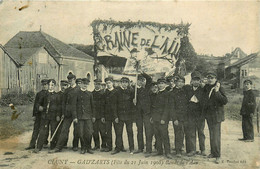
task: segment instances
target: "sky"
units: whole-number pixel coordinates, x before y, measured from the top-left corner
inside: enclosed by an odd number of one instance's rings
[[[174,23],[178,24],[182,21],[185,23],[191,23],[189,33],[189,37],[192,44],[198,54],[212,54],[215,56],[222,56],[227,53],[230,53],[233,48],[240,47],[246,54],[260,51],[260,20],[259,16],[260,10],[260,2],[256,2],[252,1],[248,2],[239,2],[233,1],[229,2],[197,1],[193,2],[189,1],[140,2],[119,2],[97,1],[93,2],[87,1],[82,2],[78,1],[57,1],[53,2],[47,1],[5,1],[0,4],[0,44],[4,45],[11,38],[20,31],[39,31],[41,26],[42,31],[66,43],[75,43],[88,45],[93,44],[92,30],[90,23],[96,19],[112,19],[118,21],[125,21],[129,20],[134,21],[151,21],[163,23]],[[23,6],[29,6],[21,10],[18,9]]]

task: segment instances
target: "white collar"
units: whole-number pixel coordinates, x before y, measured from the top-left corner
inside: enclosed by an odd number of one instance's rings
[[[120,86],[122,90],[126,90],[128,88],[122,88],[124,87]]]
[[[75,83],[72,87],[71,85],[71,88],[75,88],[76,86],[76,85]]]
[[[81,87],[81,91],[87,91],[87,89],[82,89]]]
[[[99,91],[102,89],[96,90],[95,88],[94,90],[98,92]]]
[[[198,89],[198,87],[196,87],[192,86],[192,87],[194,91]]]
[[[48,92],[53,93],[55,91],[53,90],[48,90]]]
[[[107,88],[107,90],[111,91],[114,90],[114,87],[110,88],[112,89]]]
[[[158,91],[161,92],[165,90],[167,88],[165,87],[162,89]]]

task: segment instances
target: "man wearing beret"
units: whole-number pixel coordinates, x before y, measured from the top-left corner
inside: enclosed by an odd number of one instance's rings
[[[130,154],[133,154],[134,148],[133,129],[133,117],[134,119],[133,110],[133,105],[134,93],[129,87],[129,79],[126,77],[122,77],[121,80],[121,86],[117,91],[117,108],[115,120],[116,143],[116,147],[114,152],[111,155],[116,154],[123,150],[124,149],[123,144],[123,137],[122,139],[124,125],[125,123],[127,132],[129,146]]]
[[[82,81],[81,87],[77,95],[76,108],[78,122],[79,136],[81,144],[81,154],[85,154],[87,152],[86,151],[91,154],[93,154],[93,152],[91,150],[91,139],[93,132],[93,123],[91,122],[95,122],[95,109],[93,97],[92,93],[86,90],[90,81],[86,78],[83,78]]]
[[[29,147],[26,148],[26,150],[33,149],[35,148],[36,142],[39,134],[40,128],[41,118],[41,114],[42,110],[39,109],[40,105],[40,100],[45,97],[46,93],[47,95],[48,85],[48,80],[46,79],[42,79],[41,82],[42,90],[36,94],[35,101],[34,99],[33,114],[34,124],[32,136],[29,146]],[[45,141],[46,146],[48,143],[47,138]]]
[[[245,80],[244,83],[244,93],[243,91],[244,97],[242,103],[241,109],[240,111],[240,115],[242,115],[242,124],[243,138],[238,140],[249,142],[253,142],[254,140],[254,134],[253,121],[253,117],[256,107],[256,99],[254,94],[252,90],[252,81],[250,80]]]
[[[56,146],[54,150],[49,151],[49,153],[51,153],[60,152],[68,139],[69,131],[72,122],[74,123],[78,123],[77,115],[76,110],[77,100],[77,96],[80,89],[79,86],[76,85],[76,76],[70,72],[67,78],[70,85],[70,86],[66,91],[64,94],[64,99],[65,101],[64,108],[62,108],[63,112],[62,113],[64,117],[63,125],[62,126],[61,133]],[[74,128],[74,134],[75,136],[75,131],[77,131],[77,128]]]
[[[93,136],[95,145],[94,150],[100,149],[100,141],[99,134],[100,134],[102,142],[101,147],[101,151],[105,151],[106,146],[105,141],[105,122],[104,124],[101,120],[102,117],[104,117],[104,100],[104,91],[100,88],[102,88],[101,85],[102,81],[99,79],[95,79],[94,82],[95,89],[94,90],[92,93],[94,102],[95,110],[96,110],[95,117],[95,121],[93,124],[94,131]]]
[[[148,75],[144,73],[140,75],[138,75],[137,84],[137,97],[136,108],[136,110],[137,108],[135,120],[136,118],[137,133],[138,149],[139,150],[134,153],[138,153],[143,152],[144,147],[143,128],[144,127],[145,127],[146,147],[146,153],[148,154],[152,153],[152,133],[153,135],[152,125],[150,121],[151,115],[150,109],[151,105],[150,96],[150,89],[152,81],[152,78]]]
[[[157,80],[157,82],[159,90],[158,92],[152,100],[151,105],[151,114],[152,116],[151,121],[154,125],[154,129],[156,140],[156,145],[158,152],[156,155],[163,155],[163,148],[164,146],[165,157],[169,159],[171,159],[170,152],[170,146],[168,130],[169,114],[168,110],[167,109],[168,101],[167,103],[168,97],[168,92],[166,89],[166,81],[163,77]]]
[[[185,78],[182,76],[177,75],[175,81],[176,85],[172,92],[169,93],[169,97],[168,101],[169,107],[169,111],[173,123],[175,139],[175,145],[176,155],[177,157],[181,157],[182,150],[184,139],[185,134],[186,152],[188,153],[192,151],[193,151],[190,145],[189,133],[188,110],[187,106],[188,104],[188,99],[186,93],[185,89],[184,91]]]
[[[202,115],[203,99],[203,90],[200,86],[201,75],[200,73],[195,71],[191,75],[191,85],[184,86],[188,99],[188,121],[189,131],[188,129],[189,135],[189,141],[188,143],[191,149],[187,156],[191,156],[195,155],[196,147],[196,132],[198,132],[199,145],[200,149],[200,153],[201,155],[206,156],[205,151],[205,137],[204,132],[205,122],[205,118],[203,114]]]
[[[112,124],[114,124],[114,129],[115,127],[115,123],[114,121],[116,117],[117,109],[117,98],[116,91],[113,86],[113,79],[110,77],[106,77],[108,78],[105,78],[106,85],[107,87],[104,94],[105,101],[104,102],[104,115],[102,115],[101,120],[102,123],[105,123],[106,130],[105,133],[105,137],[106,147],[105,152],[113,151],[112,150]]]
[[[206,118],[209,130],[210,138],[210,144],[211,152],[208,157],[211,158],[216,158],[216,161],[217,165],[220,161],[221,151],[221,124],[224,120],[224,105],[226,105],[228,101],[223,88],[217,80],[217,76],[215,72],[210,70],[207,74],[208,84],[206,84],[204,88],[204,92],[205,96],[204,95],[205,103],[203,109],[203,114],[204,112]]]

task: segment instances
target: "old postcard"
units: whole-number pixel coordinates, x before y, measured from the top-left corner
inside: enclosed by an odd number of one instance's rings
[[[256,168],[260,168],[260,146],[259,123],[260,101],[259,97],[260,83],[260,38],[259,16],[260,6],[258,1],[112,1],[18,1],[0,0],[0,168],[106,168],[141,168],[145,169],[158,168],[185,168],[189,169],[214,168]]]

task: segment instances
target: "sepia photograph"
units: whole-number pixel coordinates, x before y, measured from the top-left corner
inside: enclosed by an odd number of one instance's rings
[[[132,1],[118,0],[78,0],[56,1],[30,0],[0,0],[0,167],[8,169],[76,169],[91,168],[102,169],[150,169],[154,168],[169,169],[256,169],[260,168],[260,134],[259,127],[260,105],[260,3],[256,0],[229,1],[193,0]]]

